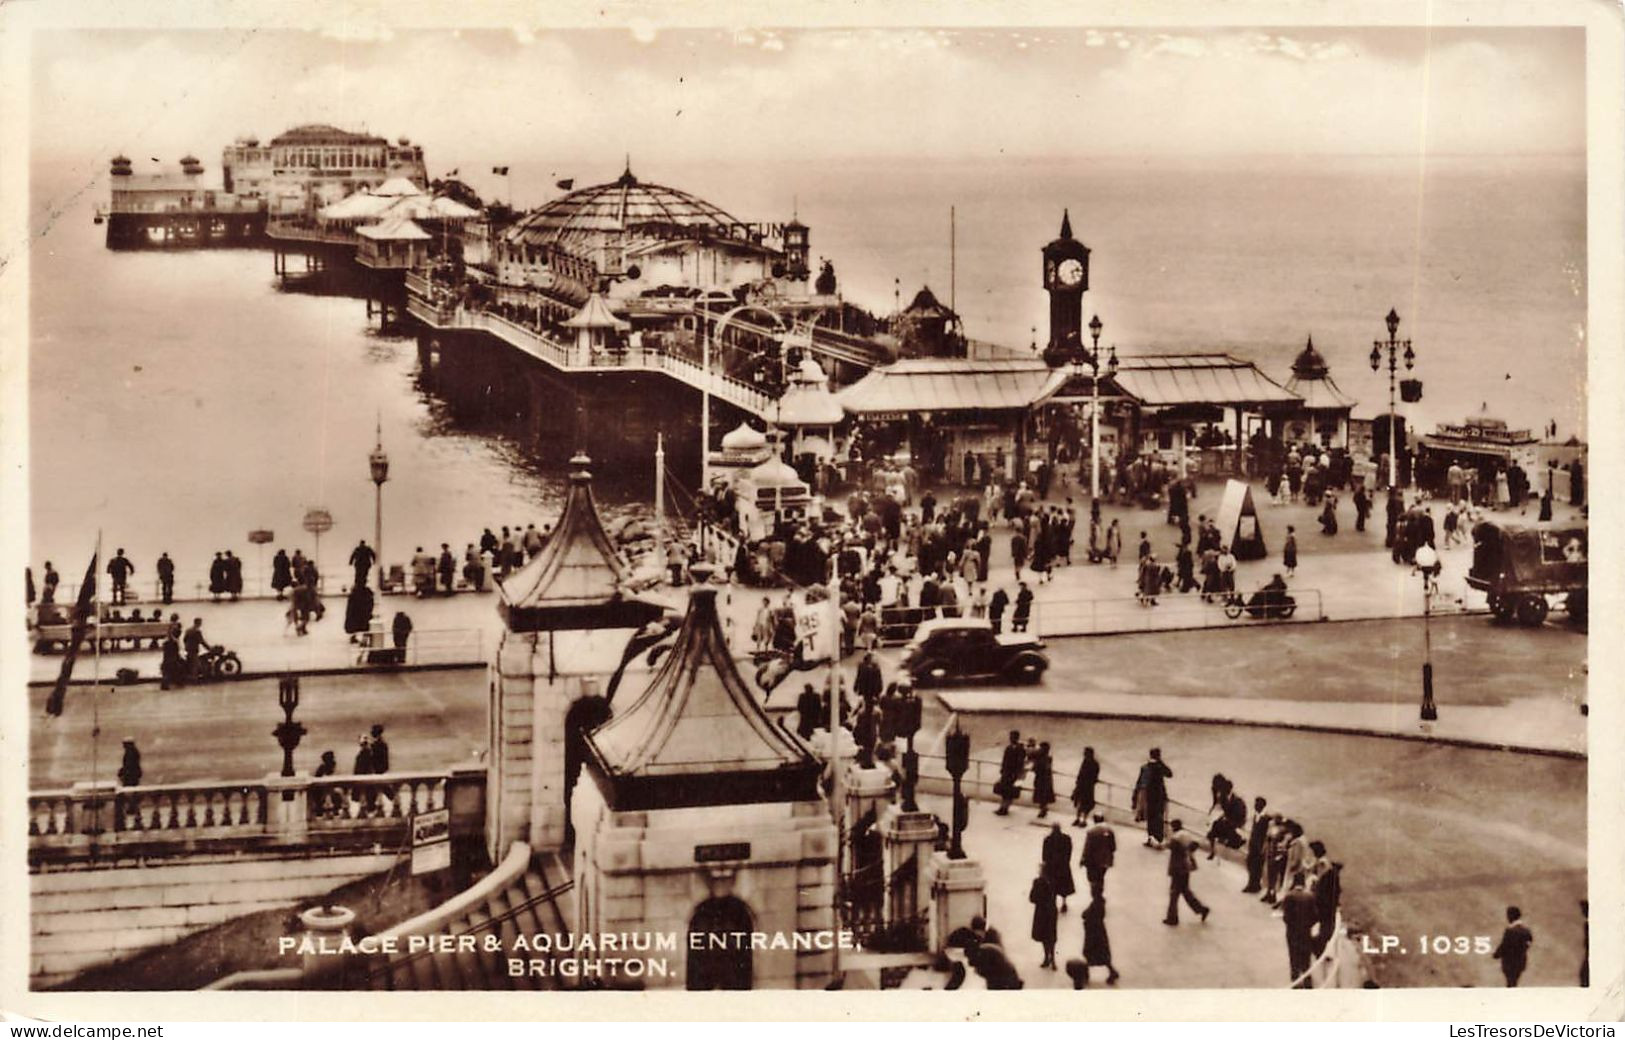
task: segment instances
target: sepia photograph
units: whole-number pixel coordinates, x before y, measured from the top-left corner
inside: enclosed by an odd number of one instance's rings
[[[105,17],[8,19],[9,77],[4,288],[9,524],[4,863],[6,1002],[100,994],[250,995],[268,1019],[294,1014],[285,994],[348,994],[389,1017],[404,991],[500,991],[520,1016],[588,1015],[631,992],[790,991],[809,1018],[861,993],[912,1008],[910,991],[1074,991],[1052,1014],[1080,1018],[1126,992],[1157,1018],[1157,991],[1320,991],[1609,990],[1569,1007],[1618,1018],[1618,838],[1618,793],[1590,774],[1591,741],[1618,757],[1617,709],[1593,738],[1588,611],[1592,458],[1621,396],[1587,367],[1599,330],[1618,351],[1618,280],[1598,280],[1599,192],[1618,197],[1618,159],[1592,135],[1598,48],[1617,62],[1618,36],[1569,4],[1534,26],[1474,19],[1477,6],[1394,5],[1383,20],[1214,22],[1067,9],[1036,20],[982,7],[888,20],[732,10],[558,17],[474,5],[391,19],[364,5]],[[1591,981],[1592,891],[1605,900],[1615,976]],[[1271,1013],[1217,998],[1209,1018]]]

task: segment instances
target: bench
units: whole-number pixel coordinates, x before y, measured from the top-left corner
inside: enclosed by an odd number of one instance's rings
[[[167,621],[142,621],[138,622],[105,622],[90,627],[81,644],[86,649],[94,647],[93,639],[100,638],[106,650],[141,650],[143,642],[163,639],[171,629]],[[63,623],[40,625],[36,631],[35,651],[40,653],[66,649],[72,637],[72,624]],[[114,645],[130,640],[130,646]]]

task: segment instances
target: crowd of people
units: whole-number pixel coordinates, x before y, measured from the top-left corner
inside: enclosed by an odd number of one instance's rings
[[[1162,924],[1179,927],[1181,902],[1205,922],[1212,911],[1191,888],[1205,842],[1207,861],[1217,858],[1220,846],[1243,853],[1247,874],[1244,893],[1257,894],[1283,920],[1290,981],[1305,985],[1305,974],[1336,933],[1342,865],[1331,859],[1324,841],[1309,838],[1302,823],[1270,808],[1265,797],[1255,797],[1251,809],[1233,781],[1220,773],[1212,778],[1205,829],[1187,829],[1184,819],[1173,816],[1167,784],[1174,774],[1158,748],[1152,748],[1139,768],[1131,794],[1133,819],[1145,827],[1144,847],[1167,854],[1168,904]],[[1083,912],[1083,954],[1064,967],[1077,988],[1088,985],[1091,969],[1105,969],[1108,984],[1117,981],[1106,924],[1105,880],[1117,863],[1118,840],[1098,795],[1102,767],[1093,747],[1085,747],[1071,793],[1072,827],[1086,828],[1076,866],[1084,869],[1090,900]],[[1057,821],[1045,836],[1028,897],[1033,907],[1030,936],[1042,949],[1041,969],[1056,970],[1057,921],[1077,890],[1072,858],[1074,843]],[[1050,744],[1011,731],[1000,758],[1000,775],[993,792],[1001,799],[997,814],[1008,814],[1021,797],[1028,776],[1037,819],[1044,819],[1058,796]],[[1020,988],[1021,982],[992,929],[979,919],[958,939],[966,946],[968,962],[988,979],[989,988]],[[998,948],[995,954],[971,952],[990,943]]]

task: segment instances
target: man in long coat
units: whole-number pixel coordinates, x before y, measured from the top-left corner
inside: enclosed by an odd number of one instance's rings
[[[1293,876],[1290,889],[1281,900],[1289,958],[1290,981],[1295,981],[1307,971],[1312,961],[1312,931],[1318,916],[1315,898],[1307,891],[1305,875],[1300,872]]]
[[[1011,803],[1019,796],[1020,791],[1019,782],[1024,771],[1026,758],[1025,749],[1021,742],[1019,730],[1011,730],[1009,736],[1009,741],[1003,750],[1001,759],[1000,776],[996,793],[1001,797],[1001,805],[995,812],[999,815],[1008,815]]]
[[[1045,955],[1039,967],[1054,969],[1056,965],[1054,959],[1058,928],[1058,913],[1056,903],[1056,894],[1047,876],[1047,871],[1041,871],[1033,881],[1030,890],[1029,899],[1033,906],[1031,936],[1034,941],[1040,943]]]
[[[1260,796],[1254,799],[1254,815],[1248,838],[1246,863],[1248,872],[1248,881],[1243,893],[1257,893],[1261,891],[1261,884],[1265,866],[1266,850],[1266,840],[1271,820],[1264,813],[1267,804],[1266,799]]]
[[[1053,892],[1061,900],[1060,911],[1067,911],[1067,898],[1077,890],[1071,868],[1072,838],[1063,832],[1060,824],[1053,824],[1050,833],[1044,838],[1041,848],[1042,875],[1050,882]]]
[[[1096,803],[1096,788],[1099,778],[1100,766],[1092,747],[1086,747],[1076,776],[1071,798],[1075,808],[1074,826],[1085,826],[1085,819],[1093,810]]]
[[[1115,832],[1105,821],[1104,813],[1096,811],[1093,816],[1094,824],[1086,832],[1080,864],[1084,866],[1092,897],[1097,901],[1103,898],[1104,879],[1108,870],[1114,865],[1116,846]]]

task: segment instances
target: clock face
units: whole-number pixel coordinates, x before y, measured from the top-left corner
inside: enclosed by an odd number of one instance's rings
[[[1060,285],[1071,288],[1081,284],[1083,277],[1084,269],[1081,261],[1075,258],[1069,258],[1061,262],[1056,269],[1057,280]]]

